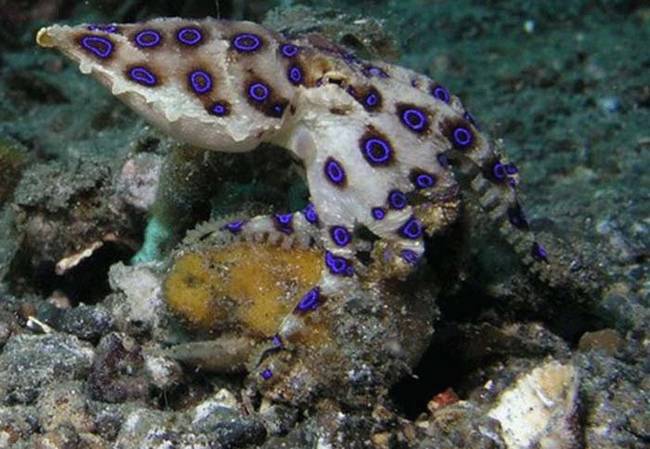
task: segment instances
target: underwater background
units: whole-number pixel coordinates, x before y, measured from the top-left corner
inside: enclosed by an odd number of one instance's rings
[[[650,284],[648,260],[650,237],[650,2],[639,0],[505,1],[445,0],[363,1],[140,1],[0,0],[0,448],[308,447],[365,448],[529,447],[644,448],[650,446]],[[396,310],[381,319],[362,308],[335,319],[337,326],[360,327],[358,342],[338,340],[324,331],[300,344],[325,347],[285,361],[298,375],[270,393],[244,376],[251,363],[227,355],[241,350],[242,329],[230,340],[217,340],[216,320],[228,321],[208,298],[258,293],[251,279],[271,266],[265,291],[314,275],[308,250],[290,271],[275,272],[273,266],[293,264],[274,249],[231,248],[213,233],[233,215],[303,209],[310,194],[288,156],[263,152],[211,156],[216,175],[194,186],[211,191],[211,200],[186,211],[192,223],[182,245],[149,265],[129,264],[141,245],[165,158],[178,144],[151,126],[61,55],[35,45],[36,31],[51,24],[113,24],[173,16],[253,21],[287,35],[318,33],[364,58],[402,65],[441,82],[463,102],[521,173],[520,190],[530,226],[549,247],[551,277],[541,279],[530,273],[470,199],[463,203],[463,218],[450,231],[428,242],[426,263],[408,283],[387,286],[376,295]],[[415,326],[393,332],[413,345],[399,368],[382,338],[384,322],[398,320],[403,307]],[[265,335],[270,317],[281,314],[263,297],[234,306],[246,325]],[[228,283],[201,264],[224,260],[239,264],[243,280]],[[533,417],[506,407],[507,391],[545,411]],[[334,381],[326,369],[353,359],[349,382]],[[552,405],[540,406],[524,392],[532,389],[553,398]],[[362,370],[366,366],[377,366],[377,379]]]

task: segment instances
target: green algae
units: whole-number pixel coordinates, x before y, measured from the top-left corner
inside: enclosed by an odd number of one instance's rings
[[[2,181],[0,184],[0,206],[10,199],[21,177],[23,170],[28,162],[29,156],[26,148],[18,143],[12,140],[0,138],[0,178]]]

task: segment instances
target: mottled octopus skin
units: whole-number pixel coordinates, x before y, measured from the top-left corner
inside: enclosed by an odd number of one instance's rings
[[[415,197],[431,202],[457,185],[448,163],[449,158],[469,168],[472,175],[471,187],[479,193],[481,204],[503,229],[511,243],[538,260],[546,260],[545,249],[534,241],[516,197],[516,167],[503,161],[459,100],[437,82],[405,68],[384,63],[363,61],[341,48],[316,35],[288,39],[255,23],[204,19],[162,18],[136,24],[61,26],[46,27],[38,33],[37,42],[43,47],[55,47],[77,62],[82,73],[92,75],[149,122],[179,140],[205,149],[228,152],[246,152],[267,141],[288,149],[304,164],[312,203],[305,211],[230,223],[226,228],[233,233],[257,233],[270,229],[287,235],[317,225],[326,253],[326,265],[320,283],[298,300],[295,315],[315,310],[322,297],[352,287],[360,271],[356,256],[355,230],[364,225],[386,245],[384,263],[394,266],[403,275],[409,272],[424,252],[424,233],[433,234],[437,229],[426,228],[410,200]],[[281,333],[288,333],[294,324],[289,318]]]

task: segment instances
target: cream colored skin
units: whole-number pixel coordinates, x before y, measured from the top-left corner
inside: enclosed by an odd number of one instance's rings
[[[424,250],[423,238],[405,239],[397,231],[415,212],[411,204],[400,210],[391,210],[387,203],[388,192],[395,189],[410,193],[415,189],[408,175],[414,169],[424,170],[436,176],[436,186],[417,192],[422,198],[431,199],[455,185],[453,174],[438,163],[437,155],[454,150],[442,131],[443,125],[448,120],[461,120],[465,111],[460,101],[452,96],[449,104],[433,97],[429,90],[434,82],[407,69],[382,63],[372,63],[390,76],[364,76],[362,69],[364,61],[346,62],[334,51],[313,46],[308,37],[291,41],[301,48],[300,59],[306,80],[305,85],[296,86],[287,79],[288,60],[279,55],[279,46],[287,41],[282,37],[254,23],[171,18],[118,26],[119,33],[87,30],[87,25],[72,27],[55,25],[41,30],[37,37],[38,45],[54,47],[79,64],[81,71],[96,78],[114,94],[152,124],[179,140],[205,149],[229,152],[248,152],[262,142],[273,142],[292,152],[304,165],[312,201],[319,215],[322,243],[326,250],[354,262],[356,242],[342,248],[331,241],[329,226],[344,226],[351,231],[363,225],[388,244],[382,259],[396,268],[390,272],[405,276],[414,266],[400,256],[405,249],[420,257]],[[211,72],[217,93],[231,104],[232,113],[225,118],[207,114],[204,102],[187,87],[187,71],[198,66]],[[244,82],[252,73],[264,80],[278,96],[290,103],[281,117],[270,117],[248,103]],[[394,150],[394,162],[388,167],[372,167],[361,155],[359,140],[370,126],[389,138]],[[495,216],[503,215],[506,206],[516,203],[514,189],[500,185],[487,185],[476,180],[483,202],[498,204],[490,207]],[[396,108],[401,103],[412,104],[426,112],[430,125],[427,133],[419,134],[408,129],[399,118]],[[474,167],[482,167],[485,162],[496,157],[487,140],[469,123],[476,142],[459,157]],[[82,35],[105,36],[115,43],[114,52],[108,61],[101,59],[81,47],[76,40]],[[324,295],[350,290],[358,284],[356,277],[333,276],[326,267],[319,285]],[[232,37],[244,31],[262,36],[265,44],[260,51],[249,54],[238,53],[232,49]],[[345,90],[349,86],[361,89],[373,86],[382,95],[382,108],[371,112]],[[132,65],[146,65],[154,70],[161,81],[156,87],[145,87],[127,78],[124,71]],[[174,39],[177,29],[187,25],[197,26],[206,32],[206,39],[199,47],[187,49]],[[334,186],[324,174],[323,164],[330,156],[339,161],[346,170],[347,184],[345,188]],[[163,34],[162,44],[155,49],[140,49],[133,43],[133,34],[143,29],[154,29]],[[258,216],[242,229],[244,236],[274,230],[272,218]],[[296,317],[288,317],[280,333],[287,334],[300,325]],[[383,221],[372,218],[371,208],[383,206],[387,212]],[[294,214],[295,231],[308,224],[300,214]],[[425,229],[430,235],[437,229]],[[361,264],[354,264],[358,274]]]

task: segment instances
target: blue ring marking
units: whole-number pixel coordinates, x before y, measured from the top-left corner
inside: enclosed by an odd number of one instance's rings
[[[538,261],[541,261],[548,262],[548,253],[544,246],[541,244],[537,242],[533,242],[531,250],[531,254],[534,259]]]
[[[299,85],[303,83],[303,75],[302,71],[299,66],[293,65],[288,69],[287,76],[288,78],[291,83],[295,85]]]
[[[415,132],[422,132],[426,130],[428,126],[428,118],[424,112],[417,108],[405,108],[400,115],[401,122],[408,128]]]
[[[464,150],[470,147],[473,143],[474,137],[471,131],[467,128],[463,126],[459,126],[454,128],[452,132],[452,142],[455,148],[460,150]]]
[[[518,173],[519,171],[517,167],[512,163],[508,163],[504,165],[505,170],[507,175],[513,175]]]
[[[87,51],[102,59],[107,59],[113,53],[114,47],[113,42],[109,39],[102,36],[88,35],[83,37],[80,41],[81,46]]]
[[[188,77],[189,82],[191,87],[194,92],[200,95],[210,92],[212,90],[213,84],[211,75],[207,71],[201,70],[195,70],[190,73]]]
[[[301,299],[294,309],[294,313],[304,313],[316,310],[320,304],[320,287],[316,286],[307,292]]]
[[[271,369],[267,368],[268,369],[264,369],[260,374],[260,375],[264,381],[269,380],[273,375],[273,373]]]
[[[261,38],[257,35],[253,33],[241,33],[234,36],[232,40],[232,45],[238,52],[243,53],[248,53],[253,52],[257,50],[262,47],[262,42]]]
[[[326,251],[325,257],[325,261],[330,273],[333,275],[348,277],[354,275],[354,269],[349,261],[345,257],[336,256],[332,253],[330,251]]]
[[[361,142],[361,150],[364,157],[370,165],[377,166],[388,165],[390,162],[392,157],[393,151],[389,143],[384,139],[377,137],[369,137]]]
[[[230,113],[229,108],[227,104],[220,102],[215,102],[208,110],[210,114],[220,117],[226,116]]]
[[[128,73],[131,80],[140,84],[147,87],[152,87],[156,85],[158,81],[154,73],[145,67],[141,66],[137,66],[130,69]]]
[[[497,181],[502,181],[506,179],[507,175],[505,167],[501,162],[497,161],[498,162],[495,162],[492,168],[492,174]]]
[[[382,220],[385,218],[386,212],[383,208],[379,207],[376,207],[372,208],[371,213],[374,219],[377,220]]]
[[[113,24],[109,25],[104,25],[92,24],[87,26],[87,30],[92,31],[102,31],[113,34],[118,33],[118,29],[117,25]]]
[[[367,109],[372,109],[379,105],[380,99],[379,93],[373,90],[367,94],[363,101]]]
[[[414,240],[419,239],[422,235],[422,225],[419,221],[415,216],[411,216],[398,230],[399,234],[404,237],[408,239]]]
[[[324,167],[324,172],[327,178],[333,183],[337,185],[341,185],[345,183],[346,179],[346,175],[345,171],[342,166],[338,161],[331,157],[326,160]]]
[[[151,29],[146,29],[141,31],[136,34],[134,40],[137,46],[141,48],[152,48],[158,46],[161,42],[162,38],[159,32],[155,30]]]
[[[265,101],[269,97],[270,93],[269,87],[265,84],[261,82],[254,82],[249,86],[248,90],[248,94],[251,99],[256,102],[261,103]]]
[[[364,67],[363,72],[365,76],[370,77],[389,78],[389,76],[385,71],[378,67],[369,65],[369,66]]]
[[[339,225],[330,227],[330,236],[332,240],[337,246],[342,247],[347,246],[350,242],[352,237],[349,231],[344,227]]]
[[[419,261],[420,257],[415,251],[408,249],[403,249],[400,254],[403,260],[410,264],[414,265]]]
[[[287,234],[287,235],[293,233],[293,228],[292,224],[293,218],[293,213],[287,213],[285,214],[274,214],[274,221],[276,225],[276,229],[281,232]]]
[[[288,43],[286,44],[281,45],[280,50],[283,56],[287,58],[291,58],[296,56],[299,53],[300,49],[299,47],[293,44]]]
[[[245,225],[245,220],[238,220],[225,224],[222,229],[223,229],[227,230],[233,234],[237,234],[242,230],[244,223]]]
[[[419,170],[414,170],[411,175],[411,180],[417,189],[424,189],[434,187],[437,181],[437,180],[435,175]]]
[[[445,103],[449,104],[451,99],[449,91],[441,85],[437,85],[431,88],[431,95]]]
[[[284,346],[284,344],[280,336],[280,335],[277,334],[273,336],[271,344],[274,348],[283,348]]]
[[[302,212],[305,218],[310,224],[317,225],[319,221],[319,218],[314,206],[311,202],[302,210]]]
[[[389,192],[388,198],[388,202],[391,208],[395,210],[400,210],[406,207],[408,203],[406,195],[402,191],[398,190],[393,190]]]
[[[184,45],[189,46],[194,46],[200,43],[203,39],[203,35],[201,31],[198,27],[183,27],[177,31],[176,36],[177,40]]]

